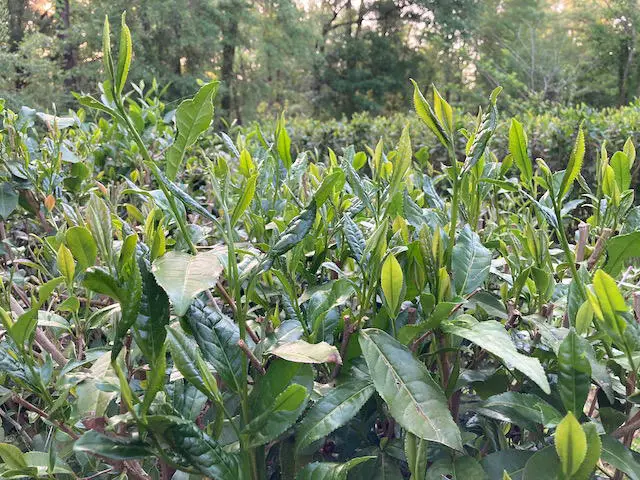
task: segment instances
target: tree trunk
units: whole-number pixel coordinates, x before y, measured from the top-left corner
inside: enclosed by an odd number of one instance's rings
[[[69,73],[77,64],[76,50],[69,39],[69,33],[71,26],[71,11],[70,0],[62,0],[59,4],[61,8],[60,14],[61,28],[58,36],[63,45],[63,53],[62,64],[63,70],[68,73],[64,80],[66,88],[73,88],[74,84],[73,76]]]
[[[26,9],[26,0],[7,0],[8,21],[9,35],[9,48],[12,52],[17,50],[19,44],[23,38],[24,34],[24,20]]]
[[[223,115],[231,116],[233,108],[235,83],[234,64],[238,32],[239,27],[238,20],[240,12],[236,11],[242,8],[235,2],[230,2],[227,14],[227,19],[222,28],[223,40],[222,59],[221,74],[222,88],[221,107],[223,111]]]

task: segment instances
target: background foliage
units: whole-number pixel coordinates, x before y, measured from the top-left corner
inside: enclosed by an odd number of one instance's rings
[[[421,85],[444,84],[443,96],[450,102],[467,109],[481,101],[477,93],[502,85],[505,110],[543,112],[552,104],[584,104],[594,107],[625,105],[634,99],[640,87],[640,60],[637,54],[640,25],[640,7],[635,0],[419,0],[410,2],[394,0],[324,0],[297,2],[293,0],[183,0],[85,1],[3,0],[0,4],[0,56],[3,66],[0,76],[0,94],[14,108],[25,104],[49,110],[54,102],[60,112],[73,103],[70,91],[92,91],[100,73],[100,32],[105,14],[115,21],[120,12],[127,9],[130,28],[138,43],[132,74],[150,85],[153,79],[167,88],[164,100],[171,104],[193,92],[198,80],[221,79],[220,117],[245,122],[285,108],[293,115],[339,118],[366,111],[376,115],[406,112],[411,93],[408,78],[413,76]]]

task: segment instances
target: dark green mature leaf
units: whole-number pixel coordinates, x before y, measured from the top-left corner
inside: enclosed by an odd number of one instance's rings
[[[446,332],[467,339],[501,359],[508,369],[517,369],[531,379],[546,393],[550,393],[550,387],[544,370],[538,359],[519,353],[502,324],[493,320],[479,322],[469,315],[461,315],[453,321],[442,324],[442,329]]]
[[[80,226],[75,226],[66,231],[65,237],[65,241],[73,256],[81,270],[85,270],[90,267],[94,266],[97,258],[97,245],[90,232],[87,228]]]
[[[202,409],[208,400],[207,397],[194,386],[183,379],[167,384],[166,389],[168,397],[167,398],[176,414],[181,417],[188,420],[195,421],[202,412]]]
[[[529,459],[525,465],[524,471],[522,476],[522,480],[557,480],[559,475],[562,475],[560,460],[555,450],[554,446],[548,446],[538,451]]]
[[[343,159],[341,163],[341,167],[345,173],[346,179],[348,183],[357,197],[362,203],[365,206],[373,213],[375,211],[368,194],[363,181],[352,165],[352,161],[355,154],[354,146],[349,146],[345,150]]]
[[[457,450],[462,450],[462,446],[460,432],[448,409],[446,398],[441,388],[433,379],[424,364],[415,359],[408,349],[383,331],[376,329],[365,329],[360,332],[359,341],[374,384],[376,389],[388,406],[391,414],[402,427],[421,438],[443,444]]]
[[[365,241],[364,236],[357,224],[353,221],[349,215],[343,215],[343,229],[346,240],[354,259],[359,263],[362,259],[365,247]]]
[[[626,474],[632,480],[640,480],[640,464],[636,459],[631,450],[626,447],[616,439],[608,435],[601,435],[602,446],[601,459],[615,468],[620,470]]]
[[[490,397],[481,404],[477,411],[481,414],[497,420],[512,423],[531,430],[535,431],[538,425],[549,426],[554,426],[562,420],[562,414],[552,406],[544,400],[536,395],[517,392],[505,392]]]
[[[572,329],[562,342],[558,351],[558,386],[561,398],[566,410],[572,412],[579,416],[583,410],[591,385],[590,379],[591,375],[591,368],[590,363],[586,356],[586,347],[587,341],[576,334],[575,330]]]
[[[267,410],[262,412],[251,421],[243,430],[241,434],[245,437],[245,441],[248,446],[253,447],[265,444],[275,439],[293,425],[306,407],[308,400],[307,390],[304,386],[296,384],[292,384],[276,397],[275,401]]]
[[[214,81],[203,85],[194,97],[183,101],[178,107],[176,114],[177,135],[173,143],[166,153],[166,175],[170,180],[174,180],[182,162],[186,149],[195,143],[198,137],[208,129],[213,117],[214,108],[213,105],[213,99],[217,92],[218,82]]]
[[[462,295],[470,293],[483,284],[489,273],[492,254],[487,248],[483,246],[477,233],[472,231],[468,224],[464,226],[458,237],[453,249],[452,267],[453,277],[457,292]]]
[[[486,456],[481,460],[481,464],[488,476],[489,480],[504,480],[503,473],[506,472],[511,478],[511,480],[521,480],[525,465],[535,452],[530,451],[513,449],[505,449],[490,454]]]
[[[166,326],[168,347],[175,366],[185,379],[210,399],[215,398],[216,392],[211,390],[208,385],[198,367],[198,355],[200,354],[197,346],[192,343],[180,329]]]
[[[321,183],[317,189],[314,195],[315,202],[317,207],[322,206],[327,199],[331,196],[334,190],[343,188],[345,181],[345,174],[341,169],[337,169],[323,178]]]
[[[404,448],[404,452],[411,475],[410,479],[424,479],[426,474],[428,461],[428,452],[429,442],[423,439],[420,439],[410,432],[405,432]]]
[[[114,337],[114,344],[111,353],[112,361],[115,361],[122,348],[124,339],[129,329],[137,319],[140,310],[142,295],[142,282],[141,273],[135,255],[132,255],[122,266],[119,273],[120,295],[119,302],[121,306],[121,313],[120,320],[117,322]]]
[[[371,380],[348,379],[344,383],[333,389],[312,406],[298,427],[296,436],[297,442],[296,449],[300,450],[326,436],[352,419],[373,394],[375,390]]]
[[[10,183],[4,182],[0,188],[0,217],[5,220],[9,217],[12,212],[17,208],[19,199],[19,195],[18,194]]]
[[[77,452],[85,452],[116,460],[125,460],[148,457],[154,455],[154,453],[150,446],[140,441],[131,441],[120,438],[110,437],[93,430],[89,430],[80,437],[74,444],[73,449]]]
[[[292,383],[296,383],[305,386],[309,392],[313,387],[313,371],[310,365],[291,362],[283,359],[275,358],[270,362],[265,375],[257,378],[256,383],[249,396],[249,403],[251,411],[258,415],[262,413],[275,403],[276,397]]]
[[[461,456],[459,457],[442,459],[435,462],[428,468],[425,480],[440,480],[443,478],[449,478],[453,480],[465,480],[469,479],[480,480],[487,480],[488,477],[477,460],[469,456]]]
[[[588,480],[596,466],[601,454],[602,442],[598,434],[597,428],[594,423],[588,423],[581,425],[585,433],[587,442],[587,451],[584,459],[578,470],[574,475],[575,480]]]
[[[623,235],[619,235],[607,241],[607,259],[604,267],[604,271],[613,276],[618,275],[623,268],[625,260],[636,257],[640,257],[640,231]]]
[[[168,296],[163,289],[159,286],[150,270],[147,260],[140,257],[138,261],[142,282],[142,293],[139,312],[133,326],[136,342],[146,357],[153,363],[160,353],[164,344],[166,333],[165,327],[170,323],[170,309]]]
[[[298,216],[291,220],[290,225],[283,233],[278,241],[269,252],[270,256],[275,257],[282,255],[299,243],[309,232],[315,220],[316,214],[316,203],[314,198],[307,207]]]
[[[582,128],[580,126],[573,149],[570,156],[568,164],[561,182],[560,188],[558,194],[558,200],[561,200],[566,194],[579,174],[583,163],[585,152],[585,140]]]
[[[296,480],[347,480],[349,470],[362,463],[377,458],[374,456],[367,456],[352,459],[344,463],[317,462],[309,464],[296,476]]]
[[[236,391],[240,391],[240,381],[242,369],[242,351],[238,347],[239,333],[238,326],[230,319],[219,311],[207,306],[201,301],[196,299],[187,312],[186,319],[192,331],[193,335],[203,354],[204,359],[211,363],[226,383]]]
[[[115,278],[100,267],[96,267],[89,270],[86,274],[83,281],[83,286],[92,291],[101,294],[106,295],[117,301],[120,301],[120,297],[124,295],[120,286]]]
[[[179,463],[185,467],[194,468],[204,475],[220,480],[237,480],[241,478],[247,478],[242,469],[242,465],[237,454],[228,453],[214,440],[197,428],[195,423],[173,416],[150,416],[147,420],[151,431],[172,449],[171,451],[179,457]]]

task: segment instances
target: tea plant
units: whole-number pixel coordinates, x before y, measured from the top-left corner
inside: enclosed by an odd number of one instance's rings
[[[78,94],[83,109],[69,117],[45,116],[46,134],[37,128],[33,112],[2,110],[2,192],[0,206],[4,262],[1,318],[0,397],[4,443],[0,443],[1,478],[266,479],[539,479],[640,478],[640,469],[633,443],[640,421],[637,380],[640,346],[640,269],[640,208],[635,206],[631,180],[636,154],[631,140],[611,156],[604,144],[597,158],[592,186],[580,175],[586,155],[583,130],[578,130],[564,170],[553,172],[542,159],[531,160],[525,126],[513,119],[508,130],[508,152],[489,148],[500,124],[497,111],[500,89],[494,90],[471,130],[457,129],[456,113],[434,87],[431,103],[415,84],[414,99],[416,114],[447,154],[447,162],[437,166],[415,152],[406,127],[392,150],[381,141],[362,152],[349,145],[340,152],[294,154],[283,114],[271,136],[257,128],[232,137],[210,133],[217,82],[206,83],[174,112],[175,133],[161,102],[141,85],[125,93],[133,45],[123,17],[117,63],[111,51],[109,23],[105,22],[103,56],[105,75],[100,98]]]

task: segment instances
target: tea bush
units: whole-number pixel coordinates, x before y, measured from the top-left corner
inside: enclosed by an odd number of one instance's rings
[[[640,99],[627,106],[618,108],[595,109],[584,105],[568,107],[555,106],[542,113],[525,110],[517,114],[516,118],[527,127],[529,135],[529,147],[532,158],[542,157],[554,169],[564,169],[566,153],[572,148],[573,136],[580,125],[585,135],[586,153],[583,175],[592,180],[595,172],[595,159],[602,144],[606,142],[610,147],[620,148],[629,137],[637,143],[640,126]],[[408,126],[415,150],[426,149],[434,161],[447,161],[446,149],[433,140],[417,116],[406,114],[398,114],[390,116],[373,116],[365,112],[348,119],[316,120],[311,118],[297,117],[288,123],[293,145],[301,151],[309,150],[322,152],[329,148],[339,152],[346,145],[353,145],[360,150],[365,150],[367,146],[375,145],[380,138],[393,145],[397,143],[404,127]],[[502,118],[492,140],[491,147],[498,155],[508,151],[509,119]],[[457,128],[473,129],[475,116],[468,114],[459,118]],[[638,181],[638,172],[634,171],[634,186]],[[262,123],[263,127],[273,127],[268,123]]]
[[[297,147],[283,115],[271,129],[233,127],[230,134],[209,134],[217,83],[207,83],[171,115],[157,98],[156,88],[126,87],[133,46],[124,20],[116,64],[105,23],[103,56],[106,75],[101,96],[77,95],[83,109],[64,117],[2,108],[2,178],[0,202],[3,272],[0,318],[1,478],[264,479],[539,479],[640,478],[634,440],[640,421],[638,408],[640,211],[631,188],[636,155],[633,140],[614,139],[594,156],[592,180],[583,177],[588,121],[573,132],[551,131],[552,117],[535,125],[550,138],[561,133],[566,149],[562,169],[553,169],[537,155],[528,122],[499,120],[499,88],[493,92],[474,124],[454,111],[434,87],[431,103],[416,86],[413,105],[430,144],[446,154],[439,162],[412,142],[412,130],[397,118],[376,121],[400,132],[393,146],[369,132],[365,116],[348,124],[363,146]]]

